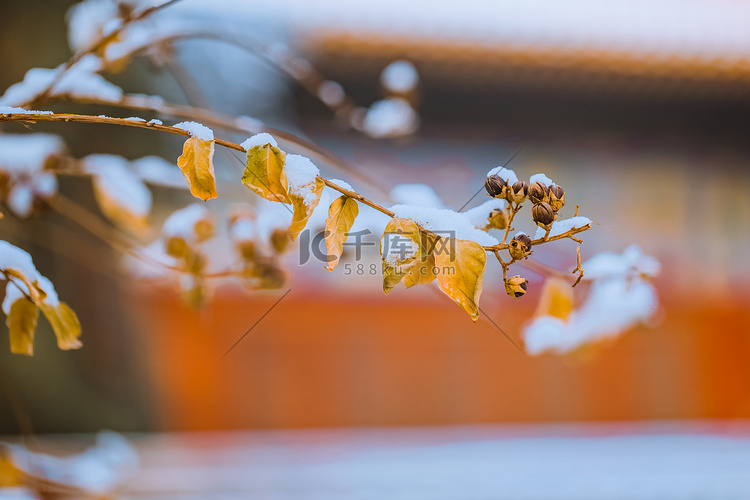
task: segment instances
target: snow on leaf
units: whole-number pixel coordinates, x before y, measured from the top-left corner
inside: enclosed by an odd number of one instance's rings
[[[269,143],[261,146],[254,146],[247,151],[247,158],[246,167],[242,177],[243,184],[260,196],[271,201],[290,203],[286,173],[284,171],[284,166],[286,159],[286,154],[278,148]]]
[[[307,224],[320,200],[325,185],[322,179],[316,178],[314,182],[308,188],[311,195],[307,194],[304,197],[294,193],[289,194],[294,210],[291,223],[289,227],[290,238],[294,241]]]
[[[143,233],[147,227],[152,203],[152,196],[150,191],[129,167],[126,159],[115,155],[89,155],[83,159],[84,169],[93,175],[93,184],[95,198],[103,214],[119,226],[138,234]]]
[[[182,155],[179,157],[177,162],[187,181],[191,192],[194,196],[205,201],[217,197],[214,168],[212,160],[214,151],[214,141],[202,139],[196,136],[191,136],[185,142]]]
[[[479,319],[478,302],[481,294],[486,258],[486,254],[482,246],[473,241],[456,240],[449,247],[435,252],[435,263],[438,270],[438,287],[465,310],[475,322]]]
[[[357,202],[353,198],[346,196],[342,196],[333,201],[329,208],[329,214],[326,220],[325,231],[325,241],[328,258],[328,264],[325,268],[331,271],[337,266],[343,250],[343,245],[352,226],[358,214],[359,210]]]

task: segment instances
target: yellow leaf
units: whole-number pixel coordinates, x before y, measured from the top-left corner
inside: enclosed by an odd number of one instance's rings
[[[325,231],[325,241],[329,263],[326,267],[330,272],[337,266],[343,250],[343,245],[359,211],[357,203],[353,198],[346,196],[341,196],[332,203],[329,208],[329,214],[326,220]]]
[[[33,344],[35,331],[39,314],[39,309],[33,302],[25,298],[20,298],[13,302],[6,320],[6,324],[9,330],[10,344],[11,353],[24,354],[29,356],[33,356]]]
[[[247,151],[247,158],[246,167],[242,177],[243,184],[260,196],[271,201],[290,203],[287,179],[284,169],[286,154],[278,148],[269,144],[261,146],[255,146]]]
[[[406,288],[418,285],[428,284],[435,280],[437,276],[436,271],[437,269],[435,261],[434,249],[437,242],[437,238],[420,230],[420,254],[411,264],[407,266],[403,281]]]
[[[477,321],[479,316],[478,302],[481,294],[484,271],[486,260],[486,254],[482,246],[473,241],[455,240],[455,245],[446,245],[439,251],[435,251],[435,263],[438,269],[437,279],[439,288],[469,313],[473,321]]]
[[[321,178],[316,178],[315,182],[309,186],[313,196],[309,197],[303,197],[293,193],[288,194],[294,209],[291,223],[289,227],[289,233],[293,242],[305,227],[315,208],[318,204],[325,185]]]
[[[387,294],[398,284],[406,273],[410,265],[421,257],[421,242],[419,226],[413,220],[400,218],[392,218],[387,225],[381,238],[380,251],[382,260],[383,290]]]
[[[535,312],[534,317],[545,316],[551,316],[566,321],[574,308],[573,289],[566,281],[559,278],[550,278],[545,281],[541,295],[540,301]]]
[[[215,186],[215,177],[212,159],[214,151],[214,141],[205,140],[192,136],[186,140],[183,149],[183,153],[178,159],[177,163],[188,183],[192,195],[205,201],[214,198],[218,196]]]
[[[63,350],[79,349],[83,345],[78,338],[81,333],[81,327],[77,317],[67,304],[60,302],[56,306],[40,303],[38,305],[42,312],[50,323],[57,338],[58,347]]]

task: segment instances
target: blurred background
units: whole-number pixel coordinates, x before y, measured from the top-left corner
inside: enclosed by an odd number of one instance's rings
[[[382,293],[380,273],[368,272],[379,260],[376,245],[363,247],[364,274],[326,271],[318,260],[301,265],[298,250],[286,257],[291,280],[281,290],[248,294],[232,283],[220,285],[204,309],[185,306],[171,280],[140,279],[114,251],[53,211],[23,222],[8,216],[0,225],[1,237],[26,249],[81,318],[84,349],[59,352],[46,322],[40,322],[34,358],[0,352],[4,397],[0,399],[0,434],[20,431],[9,400],[21,401],[36,432],[219,430],[234,429],[712,419],[750,418],[750,149],[748,115],[750,108],[750,4],[738,1],[565,1],[363,2],[279,0],[270,5],[248,2],[183,0],[160,13],[202,22],[216,30],[243,31],[272,53],[284,47],[327,79],[336,80],[357,105],[366,107],[384,96],[379,74],[392,60],[409,60],[419,72],[419,86],[410,98],[421,122],[416,133],[397,138],[374,138],[345,126],[321,99],[264,59],[213,39],[182,40],[174,44],[174,64],[160,66],[143,57],[109,79],[129,92],[162,95],[168,102],[201,104],[234,116],[248,115],[317,143],[357,166],[384,189],[319,163],[323,176],[347,179],[356,189],[388,205],[388,190],[400,183],[428,183],[450,209],[471,208],[486,200],[480,189],[487,171],[508,161],[521,179],[542,171],[567,190],[566,217],[575,207],[599,224],[584,235],[583,258],[636,243],[664,264],[657,286],[662,304],[656,322],[575,355],[529,357],[514,346],[503,333],[520,345],[520,329],[536,308],[542,278],[528,270],[529,294],[516,302],[504,294],[499,265],[489,264],[482,301],[483,319],[475,324],[445,296],[428,287]],[[53,68],[70,57],[64,20],[71,1],[19,2],[0,0],[0,90],[20,80],[31,67]],[[156,154],[174,162],[183,141],[144,131],[78,124],[39,124],[32,128],[62,135],[73,156],[111,152],[131,159]],[[575,266],[575,245],[565,241],[534,254],[544,263],[564,270]],[[191,201],[189,194],[156,187],[155,219]],[[63,178],[60,190],[96,212],[89,179]],[[126,116],[124,111],[100,106],[58,103],[51,110]],[[217,173],[229,181],[237,164],[217,152]],[[228,349],[288,290],[289,294],[223,359]],[[2,133],[23,133],[22,125],[3,124]]]

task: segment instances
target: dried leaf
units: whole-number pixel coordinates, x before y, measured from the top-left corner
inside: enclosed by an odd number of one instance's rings
[[[292,203],[289,197],[287,178],[284,169],[286,154],[278,148],[269,144],[261,146],[255,146],[247,151],[247,158],[246,167],[242,177],[243,184],[260,196],[271,201],[287,203]]]
[[[567,320],[574,307],[573,288],[565,280],[558,278],[549,278],[544,283],[539,304],[533,317],[546,316],[550,316],[558,318],[564,321]]]
[[[33,342],[39,314],[39,309],[33,302],[25,298],[20,298],[12,303],[8,316],[6,318],[6,324],[9,330],[11,353],[33,356]]]
[[[420,253],[411,264],[407,266],[403,281],[406,288],[418,285],[429,284],[437,278],[435,258],[434,251],[438,238],[428,234],[420,230]]]
[[[325,241],[329,263],[326,267],[330,272],[336,267],[342,254],[343,248],[347,235],[353,224],[359,212],[357,201],[352,198],[347,196],[341,196],[332,203],[329,208],[329,214],[326,220],[325,231]]]
[[[323,189],[325,185],[321,178],[316,178],[315,183],[309,186],[314,197],[302,197],[291,192],[289,195],[294,210],[292,220],[289,229],[290,236],[293,242],[305,227],[314,210],[319,203]]]
[[[479,315],[478,302],[481,294],[484,271],[486,260],[486,254],[482,246],[473,241],[455,240],[455,245],[447,245],[440,251],[435,252],[435,262],[438,269],[437,279],[439,288],[469,313],[473,321],[477,322]]]
[[[421,256],[421,242],[419,226],[413,220],[400,218],[393,218],[388,223],[381,238],[380,250],[382,261],[383,291],[387,294],[398,284],[406,273],[410,265]]]
[[[214,141],[209,141],[192,136],[185,141],[182,155],[178,159],[177,163],[188,183],[192,195],[205,201],[214,198],[218,196],[215,185],[215,177],[212,159],[214,151]]]
[[[59,302],[56,306],[40,303],[38,305],[42,312],[50,323],[57,338],[58,347],[63,350],[79,349],[83,345],[78,338],[81,333],[81,327],[77,317],[70,307],[63,302]]]

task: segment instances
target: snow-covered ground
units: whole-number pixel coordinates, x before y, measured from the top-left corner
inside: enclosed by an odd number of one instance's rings
[[[488,426],[379,429],[351,429],[162,435],[135,441],[142,454],[143,469],[133,487],[149,492],[191,492],[190,498],[261,498],[265,500],[302,499],[466,500],[471,499],[731,499],[750,498],[750,425],[724,422]]]

